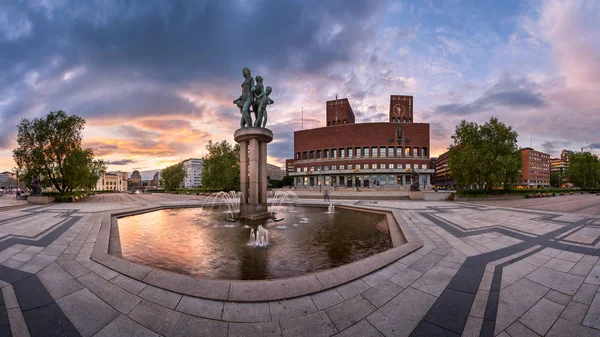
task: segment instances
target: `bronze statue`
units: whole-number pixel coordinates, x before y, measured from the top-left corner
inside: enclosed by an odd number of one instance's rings
[[[253,102],[252,106],[256,121],[258,118],[259,106],[259,101],[262,96],[264,92],[263,78],[259,75],[258,74],[255,78],[256,84],[251,90],[253,94]],[[255,128],[256,126],[256,122],[255,123]],[[260,126],[260,123],[257,124]]]
[[[419,175],[416,171],[412,171],[411,178],[412,182],[410,186],[410,191],[420,191],[419,184]]]
[[[264,93],[261,94],[258,98],[258,116],[255,122],[254,127],[261,127],[265,129],[268,117],[267,112],[267,105],[275,103],[269,96],[273,89],[269,86],[267,86]]]
[[[42,195],[42,190],[41,186],[40,181],[37,174],[34,174],[33,177],[30,187],[31,191],[30,195],[35,195],[37,196]]]
[[[242,116],[240,122],[240,128],[248,127],[252,127],[252,122],[249,109],[252,105],[254,97],[251,90],[255,85],[254,79],[252,78],[250,68],[243,68],[243,75],[245,79],[241,85],[242,89],[242,94],[237,99],[232,102],[237,105],[239,109]]]

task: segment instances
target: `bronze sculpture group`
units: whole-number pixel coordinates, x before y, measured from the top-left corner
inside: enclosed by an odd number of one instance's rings
[[[275,103],[269,96],[273,90],[270,86],[264,87],[263,82],[263,78],[260,76],[256,76],[256,84],[255,79],[251,76],[251,72],[249,68],[244,68],[242,72],[245,79],[242,83],[242,94],[232,103],[237,105],[241,112],[240,128],[249,127],[260,127],[265,128],[268,119],[267,112],[267,105]],[[253,125],[250,113],[250,107],[255,115],[255,121]]]

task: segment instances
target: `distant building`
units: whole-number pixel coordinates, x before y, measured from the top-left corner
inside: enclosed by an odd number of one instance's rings
[[[105,191],[110,190],[123,192],[127,190],[127,180],[123,179],[123,175],[119,172],[120,173],[114,172],[109,173],[105,173],[101,174],[99,178],[97,183],[96,190],[101,191]]]
[[[448,150],[442,154],[436,159],[435,164],[435,178],[436,186],[443,188],[447,186],[447,187],[451,188],[455,186],[456,184],[452,176],[448,167]]]
[[[286,175],[286,171],[284,171],[281,167],[267,163],[267,176],[269,180],[280,180]]]
[[[150,185],[153,187],[160,187],[160,172],[162,171],[159,171],[155,173],[152,180],[151,179]]]
[[[566,171],[566,166],[567,168],[566,162],[564,161],[560,158],[551,158],[551,173],[558,173],[559,175],[564,177],[564,175]]]
[[[516,184],[518,186],[531,188],[532,187],[550,187],[550,175],[551,167],[549,154],[537,151],[531,148],[521,148],[522,158],[522,164],[521,175]]]
[[[203,163],[203,159],[197,158],[192,158],[182,161],[186,176],[182,185],[183,188],[201,188],[201,182]]]
[[[130,182],[129,187],[132,189],[141,189],[142,187],[142,178],[138,170],[134,170],[131,175],[129,182]]]

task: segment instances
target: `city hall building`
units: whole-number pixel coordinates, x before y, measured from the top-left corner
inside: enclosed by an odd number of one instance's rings
[[[414,171],[418,174],[421,187],[429,188],[434,169],[429,167],[430,143],[430,127],[428,123],[414,123],[413,104],[413,96],[394,95],[390,96],[389,122],[355,123],[355,116],[348,100],[344,98],[326,102],[326,119],[324,127],[294,132],[294,158],[286,160],[286,170],[289,176],[294,177],[294,185],[298,188],[303,188],[319,186],[409,188]]]

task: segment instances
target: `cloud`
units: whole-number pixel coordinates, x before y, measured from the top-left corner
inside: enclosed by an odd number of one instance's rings
[[[137,161],[129,159],[121,159],[123,160],[119,160],[109,161],[111,160],[104,162],[108,165],[126,165],[136,163]]]

